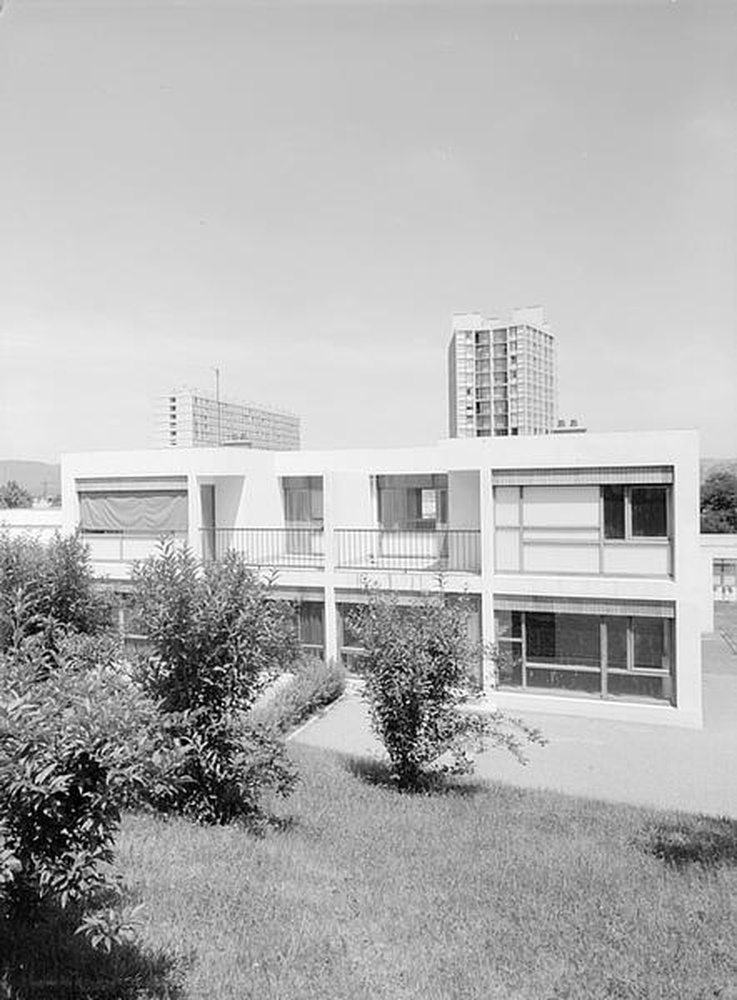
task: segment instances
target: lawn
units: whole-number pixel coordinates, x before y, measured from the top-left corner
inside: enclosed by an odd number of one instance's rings
[[[303,777],[298,792],[275,808],[281,820],[259,838],[237,828],[202,828],[180,820],[164,821],[141,815],[127,815],[119,843],[120,867],[135,896],[145,903],[139,950],[92,959],[94,989],[79,982],[65,991],[63,970],[30,961],[22,990],[6,996],[126,999],[147,997],[288,1000],[555,1000],[562,998],[637,1000],[733,1000],[737,973],[737,865],[670,865],[643,849],[649,827],[677,820],[673,815],[470,781],[440,795],[402,796],[384,782],[381,769],[310,749],[292,747]],[[734,825],[709,823],[713,830],[735,839]],[[126,967],[139,975],[125,987],[120,978]],[[34,976],[57,986],[32,988]],[[118,983],[106,989],[106,975]]]

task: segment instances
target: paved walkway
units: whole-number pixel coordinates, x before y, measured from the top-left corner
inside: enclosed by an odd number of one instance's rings
[[[549,742],[547,746],[531,748],[529,765],[522,767],[502,751],[490,751],[478,758],[476,775],[525,787],[551,789],[589,797],[727,816],[737,818],[737,657],[717,633],[703,639],[705,729],[698,731],[637,723],[624,723],[567,716],[526,713],[525,718],[543,731]],[[293,737],[298,742],[354,755],[379,757],[382,750],[370,732],[365,706],[355,686],[325,715],[309,724]]]

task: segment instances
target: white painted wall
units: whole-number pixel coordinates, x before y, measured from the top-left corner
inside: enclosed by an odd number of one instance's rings
[[[707,588],[698,530],[698,439],[694,432],[650,432],[597,435],[557,435],[522,438],[464,439],[444,441],[432,448],[307,452],[260,452],[239,448],[166,450],[65,456],[62,462],[63,526],[72,531],[78,521],[74,477],[189,475],[191,531],[199,530],[199,482],[214,481],[221,487],[225,510],[236,511],[236,526],[282,526],[283,514],[279,475],[325,475],[326,570],[299,569],[279,571],[279,584],[286,587],[324,587],[329,619],[336,593],[352,588],[361,589],[364,574],[334,568],[329,537],[332,527],[376,527],[370,476],[378,474],[446,473],[457,492],[450,502],[451,518],[472,522],[480,495],[482,574],[447,581],[448,588],[481,593],[485,639],[493,638],[493,593],[674,601],[676,606],[676,652],[679,700],[678,709],[615,702],[602,709],[596,701],[519,695],[519,706],[560,710],[566,703],[576,701],[569,710],[585,714],[607,713],[622,719],[656,719],[674,724],[699,725],[701,717],[700,631],[706,619]],[[561,575],[559,568],[528,577],[493,570],[494,508],[491,497],[491,469],[498,469],[615,466],[673,465],[676,470],[674,487],[675,579]],[[375,573],[379,584],[408,594],[434,585],[429,573],[393,572]],[[568,506],[540,496],[537,513],[548,518],[590,516],[594,508],[584,489],[580,499]],[[328,625],[328,650],[335,647],[335,629]]]
[[[11,537],[24,535],[37,538],[42,541],[48,541],[61,529],[63,515],[61,507],[55,508],[22,508],[0,509],[0,529],[6,529]]]

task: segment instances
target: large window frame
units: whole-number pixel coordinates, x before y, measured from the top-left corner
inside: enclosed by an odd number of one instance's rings
[[[553,473],[546,478],[545,470],[521,471],[509,476],[503,469],[498,477],[494,471],[495,549],[494,571],[502,574],[673,578],[675,570],[674,551],[674,486],[670,481],[624,479],[618,481],[615,475],[598,482],[584,472],[577,480],[571,475],[567,481]],[[536,502],[527,494],[542,489],[561,491],[558,505],[566,509],[568,502],[564,491],[571,489],[589,492],[588,510],[578,523],[555,513],[546,524],[536,518],[530,505]],[[550,549],[568,549],[570,554],[557,566]],[[548,550],[547,565],[540,565],[540,546]],[[652,558],[646,555],[648,549],[652,550]],[[581,499],[573,497],[570,502],[574,503]],[[613,471],[602,469],[604,475]]]
[[[676,705],[676,686],[674,622],[673,618],[638,615],[602,615],[514,610],[496,610],[495,615],[496,643],[500,655],[498,663],[498,688],[512,691],[527,691],[537,694],[592,697],[604,700],[628,701]],[[546,618],[586,618],[588,626],[597,623],[599,631],[599,662],[566,662],[553,656],[529,655],[531,640],[538,641],[532,630]],[[661,637],[661,667],[643,661],[648,655],[648,638],[652,649],[652,639],[659,629]],[[614,660],[613,650],[616,633],[624,627],[624,664],[619,656]],[[647,691],[648,687],[654,688],[660,683],[660,694],[626,693],[627,687]],[[598,675],[599,686],[585,687],[587,677],[592,679]],[[534,680],[547,674],[550,684],[536,684]]]

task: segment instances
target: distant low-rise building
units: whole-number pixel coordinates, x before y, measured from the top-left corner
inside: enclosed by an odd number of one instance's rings
[[[158,399],[157,409],[157,444],[162,447],[215,447],[227,444],[235,444],[264,450],[295,450],[300,448],[300,418],[290,412],[249,402],[237,402],[218,399],[213,393],[189,388],[179,388]]]

